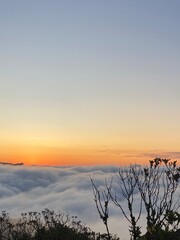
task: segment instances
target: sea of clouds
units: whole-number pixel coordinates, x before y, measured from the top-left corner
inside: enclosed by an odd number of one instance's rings
[[[100,219],[95,206],[93,193],[90,178],[94,178],[95,183],[99,186],[104,186],[104,179],[110,178],[117,170],[117,168],[112,166],[102,166],[58,167],[18,166],[0,165],[0,210],[5,210],[11,214],[14,218],[18,218],[22,212],[35,211],[41,211],[46,208],[64,213],[68,213],[73,216],[77,216],[84,223],[85,223],[94,230],[98,232],[105,232],[105,227]],[[110,218],[110,228],[112,232],[127,238],[128,240],[128,224],[121,216],[120,211],[111,205]]]
[[[56,167],[34,166],[22,166],[0,165],[0,210],[6,210],[14,218],[18,218],[22,212],[35,211],[41,211],[47,208],[58,212],[59,211],[63,213],[68,213],[72,216],[78,216],[79,219],[93,230],[99,232],[105,232],[105,228],[99,216],[95,206],[94,197],[90,178],[93,178],[97,186],[104,186],[105,179],[110,179],[118,169],[112,166],[88,166]],[[113,205],[110,208],[110,220],[109,224],[111,233],[117,233],[121,238],[121,240],[125,239],[129,239],[129,234],[128,230],[129,224],[124,218],[118,208]],[[140,197],[136,193],[137,212]],[[120,200],[124,204],[124,199],[120,195]],[[125,204],[123,208],[127,208]],[[143,225],[143,222],[139,223]]]

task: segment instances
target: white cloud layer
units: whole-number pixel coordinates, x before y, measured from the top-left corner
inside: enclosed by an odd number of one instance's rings
[[[90,177],[94,177],[98,185],[104,185],[104,178],[110,176],[115,172],[116,168],[111,166],[79,167],[40,167],[34,166],[30,167],[24,166],[1,166],[0,167],[0,210],[6,210],[15,218],[19,216],[21,212],[34,211],[40,211],[46,208],[57,211],[68,213],[71,215],[75,215],[94,230],[97,231],[105,232],[104,226],[100,219],[96,210],[90,181]],[[121,234],[121,236],[128,236],[128,225],[122,221],[120,223],[116,220],[119,213],[116,213],[116,209],[112,207],[112,211],[113,216],[111,220],[111,227],[112,232]],[[122,229],[119,228],[122,224]]]
[[[90,179],[93,175],[97,185],[104,185],[104,179],[112,176],[117,169],[113,166],[77,167],[61,167],[15,166],[2,166],[0,168],[0,210],[6,210],[15,218],[21,215],[19,213],[30,211],[41,211],[47,208],[51,210],[59,211],[64,213],[68,213],[71,215],[75,215],[94,230],[97,231],[105,232],[105,228],[99,217],[95,207]],[[129,239],[129,235],[128,230],[129,224],[122,216],[119,209],[113,206],[112,205],[110,215],[110,228],[111,232],[116,233],[123,239]],[[136,199],[138,204],[139,197],[137,194]]]

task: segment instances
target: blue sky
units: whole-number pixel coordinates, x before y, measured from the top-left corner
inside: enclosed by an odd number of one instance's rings
[[[1,32],[0,45],[0,62],[1,66],[0,81],[0,106],[2,116],[0,122],[1,142],[27,142],[28,144],[51,145],[70,147],[78,145],[79,149],[82,145],[103,147],[103,145],[128,149],[163,149],[167,148],[177,151],[180,140],[179,133],[180,128],[179,123],[180,119],[179,106],[180,102],[179,91],[180,84],[179,80],[180,72],[179,64],[180,60],[179,1],[93,1],[44,1],[7,1],[0,1],[0,28]]]

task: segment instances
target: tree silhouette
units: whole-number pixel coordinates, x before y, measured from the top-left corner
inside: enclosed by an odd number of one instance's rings
[[[178,168],[176,164],[178,162],[174,161],[173,162],[168,159],[155,158],[154,160],[151,160],[149,166],[144,168],[139,167],[138,172],[134,170],[134,177],[137,182],[137,186],[146,211],[147,227],[147,239],[153,239],[157,239],[158,232],[164,229],[170,229],[172,227],[169,221],[167,221],[170,212],[176,212],[179,208],[180,204],[179,199],[175,199],[175,193],[177,189],[180,176],[180,168]]]
[[[141,174],[137,170],[135,165],[133,166],[129,166],[128,168],[124,167],[125,168],[120,168],[116,174],[115,173],[116,179],[116,181],[118,188],[116,188],[116,191],[109,191],[109,194],[113,203],[118,207],[119,207],[124,216],[128,221],[130,225],[129,229],[131,237],[135,240],[137,240],[139,237],[141,233],[141,229],[137,224],[140,218],[142,210],[142,199],[140,200],[138,208],[139,210],[137,216],[135,213],[134,206],[135,202],[134,200],[134,196],[137,192],[137,185],[138,177],[136,179],[134,176],[134,172],[136,172],[137,176]],[[125,200],[127,204],[128,213],[127,213],[122,205],[121,201],[118,197],[118,196],[123,197]],[[118,189],[119,195],[117,192]]]
[[[118,207],[125,218],[130,224],[130,228],[129,228],[131,239],[135,240],[142,239],[148,240],[163,239],[170,239],[170,234],[176,236],[179,232],[180,214],[178,213],[180,206],[180,195],[179,197],[175,194],[178,187],[180,176],[180,167],[177,166],[177,161],[171,161],[170,159],[156,158],[154,160],[150,160],[148,166],[132,165],[125,167],[119,169],[117,173],[115,173],[109,185],[106,183],[103,189],[99,190],[94,181],[91,179],[95,195],[96,207],[99,213],[98,206],[101,206],[103,194],[99,194],[104,192],[109,204],[110,200]],[[141,233],[141,228],[138,224],[142,211],[146,213],[146,233],[142,238]],[[135,196],[140,195],[138,213],[135,212]],[[124,208],[122,197],[126,201],[128,213]],[[137,212],[137,205],[136,210]]]
[[[98,189],[94,183],[93,179],[91,178],[90,177],[93,188],[94,199],[96,206],[98,212],[100,217],[102,220],[106,228],[107,234],[108,239],[106,240],[110,240],[112,239],[111,235],[109,231],[108,223],[109,213],[109,208],[110,194],[109,195],[110,190],[106,184],[106,188],[102,190],[103,189]]]
[[[0,214],[0,240],[109,240],[107,234],[96,233],[86,226],[75,216],[70,217],[69,215],[60,213],[56,213],[53,211],[48,210],[50,209],[46,209],[41,212],[34,212],[22,213],[20,219],[15,223],[11,223],[10,217],[8,213],[4,211]],[[119,238],[114,235],[111,239],[114,240],[119,240]]]

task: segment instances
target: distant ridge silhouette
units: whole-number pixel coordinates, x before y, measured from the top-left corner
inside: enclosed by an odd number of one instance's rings
[[[4,162],[0,162],[0,165],[10,165],[17,166],[24,165],[24,163],[10,163]]]

